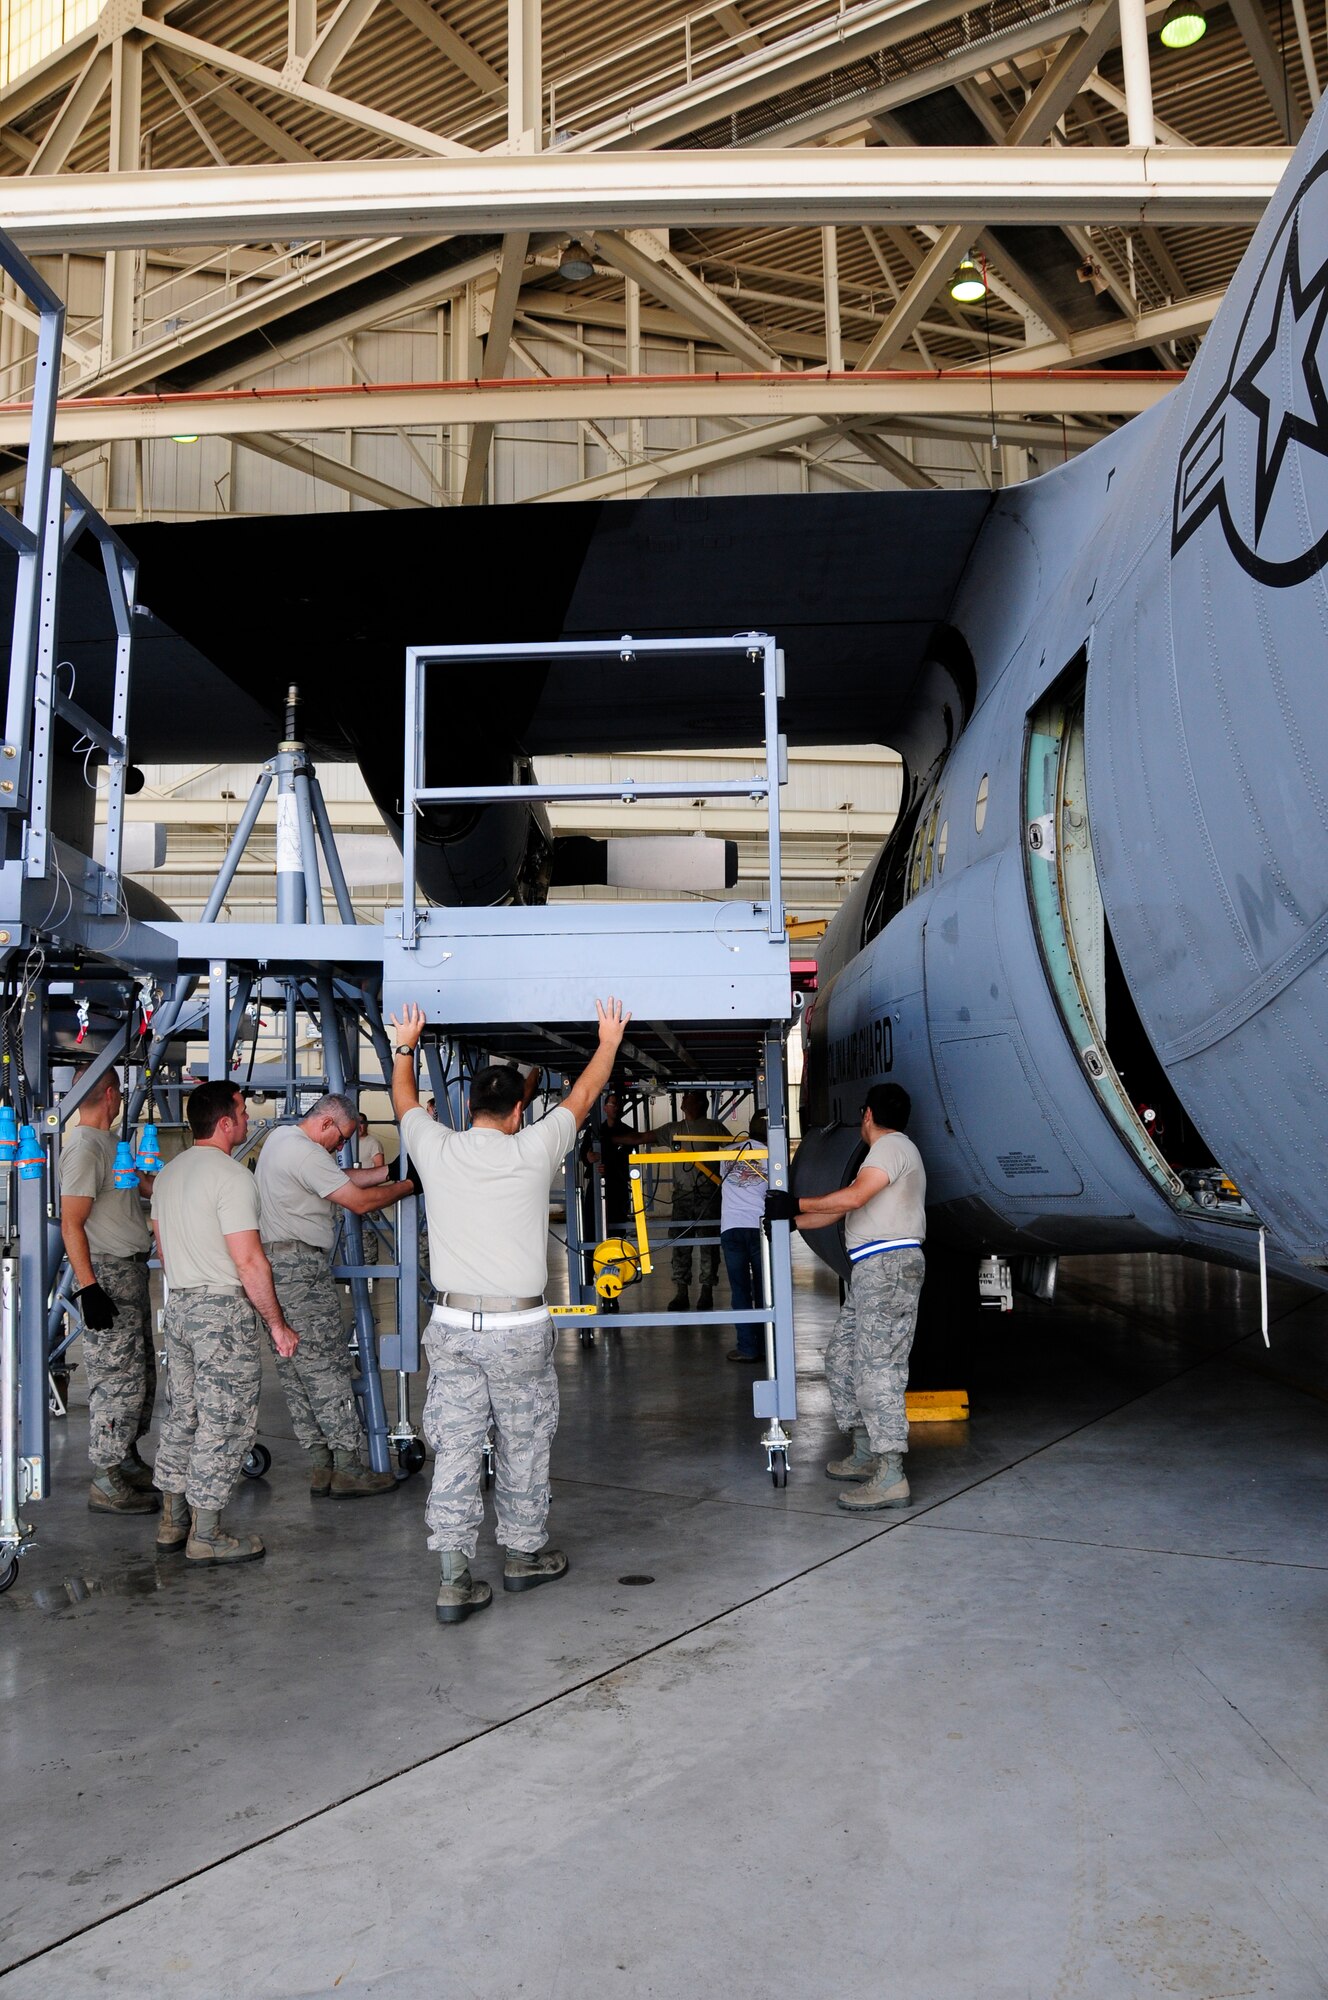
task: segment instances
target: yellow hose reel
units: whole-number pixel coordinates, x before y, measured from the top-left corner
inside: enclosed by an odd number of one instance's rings
[[[600,1299],[611,1300],[618,1298],[626,1286],[640,1281],[642,1276],[641,1256],[637,1247],[624,1238],[612,1237],[599,1242],[593,1253],[592,1266],[594,1288]]]

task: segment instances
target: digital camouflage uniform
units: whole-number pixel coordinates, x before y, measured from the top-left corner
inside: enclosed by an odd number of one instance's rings
[[[171,1290],[164,1316],[167,1349],[166,1406],[154,1468],[154,1484],[164,1492],[184,1492],[191,1508],[220,1512],[229,1501],[256,1434],[261,1379],[260,1320],[243,1292],[179,1288]]]
[[[267,1246],[276,1289],[289,1320],[299,1331],[299,1345],[293,1358],[277,1357],[276,1365],[298,1442],[308,1450],[322,1446],[359,1453],[364,1441],[352,1385],[352,1367],[339,1290],[330,1270],[328,1253],[311,1245],[288,1241]]]
[[[865,1425],[873,1454],[908,1451],[908,1432],[905,1399],[909,1362],[926,1263],[921,1249],[884,1252],[854,1264],[848,1294],[836,1320],[825,1354],[825,1374],[837,1423],[844,1433]]]
[[[558,1387],[552,1359],[555,1337],[553,1321],[546,1313],[523,1324],[480,1329],[446,1324],[435,1313],[424,1336],[431,1371],[422,1424],[436,1462],[426,1514],[431,1551],[459,1551],[473,1558],[484,1510],[480,1479],[481,1454],[491,1411],[496,1435],[495,1495],[498,1542],[509,1549],[532,1554],[544,1546],[550,1497],[549,1460],[559,1413]]]
[[[717,1234],[720,1210],[720,1188],[693,1169],[689,1177],[690,1187],[676,1171],[672,1199],[672,1231],[671,1274],[675,1284],[686,1288],[690,1283],[694,1248],[697,1253],[700,1285],[713,1288],[718,1279],[719,1249],[717,1242],[697,1245],[692,1241],[693,1235],[713,1237]],[[679,1231],[686,1232],[684,1241],[676,1241]],[[724,1142],[717,1137],[714,1145],[719,1146]]]
[[[146,1262],[142,1259],[93,1253],[92,1258],[94,1277],[116,1306],[116,1318],[106,1331],[82,1330],[82,1349],[89,1382],[89,1458],[98,1468],[119,1464],[150,1427],[155,1400],[156,1370]]]

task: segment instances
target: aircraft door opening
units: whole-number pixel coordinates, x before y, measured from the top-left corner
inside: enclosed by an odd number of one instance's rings
[[[1255,1219],[1190,1121],[1142,1027],[1116,952],[1098,880],[1088,808],[1084,707],[1086,657],[1082,652],[1030,718],[1025,769],[1025,858],[1030,898],[1045,966],[1061,1015],[1106,1112],[1150,1178],[1177,1208],[1197,1207],[1249,1225]]]

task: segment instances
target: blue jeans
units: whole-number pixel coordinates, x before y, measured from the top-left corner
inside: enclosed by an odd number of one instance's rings
[[[722,1232],[720,1241],[731,1290],[733,1310],[748,1310],[763,1303],[762,1265],[759,1228],[741,1228]],[[744,1355],[757,1356],[763,1352],[762,1330],[756,1323],[744,1323],[737,1327],[737,1350]]]

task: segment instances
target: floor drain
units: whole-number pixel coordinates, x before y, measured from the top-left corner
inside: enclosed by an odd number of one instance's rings
[[[620,1584],[628,1586],[640,1586],[653,1584],[654,1580],[653,1576],[642,1574],[632,1574],[619,1577]]]

